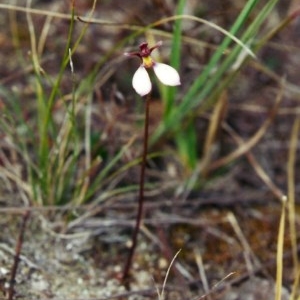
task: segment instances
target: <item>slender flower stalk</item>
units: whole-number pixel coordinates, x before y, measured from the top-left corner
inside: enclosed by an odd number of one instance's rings
[[[129,253],[124,270],[122,280],[127,288],[129,284],[128,279],[134,253],[136,248],[138,235],[139,234],[140,226],[142,219],[143,212],[144,196],[145,172],[147,156],[148,140],[149,116],[151,96],[149,93],[146,97],[145,110],[145,118],[144,133],[143,148],[141,166],[140,172],[139,195],[138,210],[137,214],[135,227],[132,236],[132,243],[130,248]]]
[[[140,177],[138,211],[136,219],[136,222],[132,237],[132,243],[126,263],[123,273],[123,277],[122,280],[126,287],[129,288],[129,281],[128,283],[130,269],[132,264],[132,261],[136,247],[140,226],[142,220],[144,199],[144,194],[145,172],[147,156],[148,140],[149,116],[152,86],[147,69],[152,68],[157,77],[163,84],[171,86],[180,85],[180,78],[178,72],[170,66],[162,63],[155,62],[151,57],[151,52],[155,49],[161,46],[162,42],[159,43],[149,49],[147,43],[141,43],[139,52],[125,53],[126,56],[137,56],[141,59],[142,63],[133,76],[132,83],[134,89],[141,97],[146,96],[145,111],[144,133],[144,137],[142,157]]]

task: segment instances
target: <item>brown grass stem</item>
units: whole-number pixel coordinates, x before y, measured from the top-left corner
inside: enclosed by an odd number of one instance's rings
[[[151,95],[150,93],[146,96],[145,111],[144,131],[142,157],[140,173],[139,194],[138,210],[137,214],[135,226],[132,236],[132,244],[129,251],[123,274],[122,281],[128,289],[128,284],[129,274],[131,267],[133,258],[137,243],[137,241],[143,214],[144,194],[145,172],[147,156],[148,141],[149,125],[149,117],[150,105]]]

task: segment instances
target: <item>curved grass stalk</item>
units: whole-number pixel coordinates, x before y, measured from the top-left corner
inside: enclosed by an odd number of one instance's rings
[[[231,39],[243,48],[248,54],[254,58],[256,57],[255,55],[249,47],[231,33],[216,24],[205,19],[189,15],[183,15],[176,15],[158,20],[146,26],[142,26],[129,24],[118,23],[110,21],[105,20],[100,20],[95,18],[87,17],[84,18],[80,17],[80,19],[86,23],[91,24],[96,24],[104,26],[112,26],[121,29],[127,29],[131,31],[138,31],[137,36],[145,32],[154,28],[173,21],[180,20],[187,20],[196,22],[204,24],[220,32]],[[21,7],[13,5],[5,4],[0,4],[0,9],[12,10],[34,14],[50,16],[54,17],[68,20],[72,20],[72,15],[55,12],[41,10],[37,9]],[[162,31],[154,31],[158,33]]]

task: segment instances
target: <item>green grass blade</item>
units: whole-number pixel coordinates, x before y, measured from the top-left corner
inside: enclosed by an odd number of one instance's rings
[[[236,60],[238,56],[242,51],[241,46],[237,45],[219,66],[219,62],[224,52],[230,44],[230,38],[226,37],[213,56],[205,69],[199,77],[197,78],[192,86],[183,98],[181,103],[173,109],[168,118],[164,119],[164,123],[161,123],[157,130],[152,137],[151,141],[152,143],[158,140],[162,135],[168,131],[178,129],[178,125],[183,118],[187,116],[190,112],[202,103],[204,99],[210,95],[217,87],[224,73],[228,71]],[[268,2],[263,8],[255,19],[242,36],[241,41],[247,44],[254,38],[259,28],[278,0],[274,0]],[[249,15],[252,8],[253,8],[257,1],[249,1],[230,31],[230,33],[235,34],[239,31],[245,22],[245,18]],[[213,76],[210,76],[212,72],[217,66],[217,71],[214,72]]]
[[[194,168],[197,162],[198,153],[197,152],[197,132],[193,122],[191,121],[190,121],[185,128],[177,132],[176,136],[175,136],[177,148],[182,161],[184,166],[185,166],[190,169],[190,168]]]
[[[208,81],[209,76],[214,68],[215,68],[220,60],[223,56],[228,47],[232,41],[230,37],[226,36],[223,41],[214,54],[209,62],[207,66],[202,73],[196,80],[186,94],[181,104],[181,109],[185,109],[185,107],[189,108],[193,99],[194,95],[199,92],[199,91],[204,85],[206,81]],[[240,14],[229,32],[235,36],[242,27],[250,13],[257,3],[257,0],[248,1],[248,2]]]
[[[65,51],[62,62],[60,70],[57,78],[53,87],[47,103],[46,111],[43,116],[43,120],[41,124],[41,137],[39,153],[41,166],[43,169],[46,166],[48,158],[48,153],[49,149],[47,143],[48,145],[48,135],[49,123],[51,123],[51,115],[52,109],[56,96],[59,92],[59,86],[66,68],[69,61],[69,50],[71,46],[72,35],[74,27],[74,16],[75,18],[74,6],[72,6],[71,13],[72,17],[71,17],[68,35]]]
[[[180,69],[181,52],[182,40],[182,19],[179,19],[175,21],[172,41],[171,53],[170,62],[171,66],[178,70]],[[166,95],[167,96],[163,97],[164,101],[164,116],[168,116],[174,104],[174,101],[176,93],[177,87],[167,87],[166,90]],[[186,0],[180,0],[179,4],[178,5],[176,14],[179,15],[183,14],[186,2]]]

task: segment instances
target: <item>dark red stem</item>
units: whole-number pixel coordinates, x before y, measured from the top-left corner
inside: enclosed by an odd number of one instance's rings
[[[144,194],[145,172],[147,156],[148,140],[149,116],[151,95],[149,94],[146,96],[145,111],[144,134],[143,147],[141,166],[140,174],[139,193],[138,212],[137,214],[135,227],[132,236],[132,244],[130,248],[129,253],[126,264],[124,269],[123,276],[122,280],[126,287],[129,288],[128,280],[133,258],[137,243],[138,236],[140,229],[140,225],[142,220],[143,214]]]
[[[18,266],[21,252],[23,242],[25,231],[27,221],[30,215],[30,211],[29,210],[24,213],[22,222],[20,230],[18,239],[16,244],[14,260],[14,263],[11,270],[11,274],[10,278],[8,294],[8,300],[12,300],[14,295],[14,291],[15,279]]]

